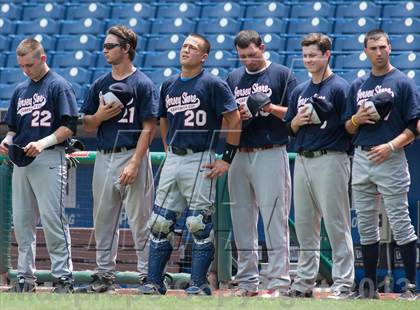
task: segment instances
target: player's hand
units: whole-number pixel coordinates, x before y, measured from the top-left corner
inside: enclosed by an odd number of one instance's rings
[[[262,107],[262,110],[267,113],[271,113],[271,112],[273,109],[273,105],[271,102]]]
[[[41,153],[44,149],[43,144],[38,141],[34,141],[36,142],[31,142],[27,144],[24,148],[24,150],[27,156],[31,157],[35,157]]]
[[[0,154],[4,155],[8,155],[8,146],[3,140],[0,144]]]
[[[375,124],[374,118],[375,118],[374,113],[375,112],[371,111],[370,107],[365,107],[361,105],[358,110],[354,116],[355,120],[356,123],[360,125],[365,124]]]
[[[391,147],[387,144],[382,144],[372,148],[372,150],[368,152],[367,156],[369,160],[378,165],[379,164],[387,160],[390,156],[392,152],[392,151]]]
[[[311,117],[310,113],[307,113],[309,106],[305,106],[301,108],[300,108],[294,118],[292,119],[291,126],[296,128],[299,127],[310,124],[310,121]]]
[[[124,186],[129,185],[134,183],[137,177],[139,169],[139,165],[131,162],[129,162],[124,168],[122,171],[120,176],[119,177],[119,183]]]
[[[229,169],[230,165],[230,164],[222,160],[216,160],[215,162],[211,163],[207,163],[202,166],[204,168],[209,168],[210,170],[206,175],[207,179],[208,178],[214,179],[222,175]]]
[[[108,104],[106,104],[101,93],[99,96],[99,104],[98,109],[95,115],[101,122],[111,119],[113,117],[117,116],[121,111],[123,107],[122,103],[112,102]]]
[[[249,111],[245,104],[241,104],[240,106],[239,104],[239,108],[240,116],[242,121],[247,120],[251,118]]]

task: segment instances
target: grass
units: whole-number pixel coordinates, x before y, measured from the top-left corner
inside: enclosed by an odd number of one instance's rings
[[[355,301],[318,300],[310,299],[284,299],[280,298],[274,299],[227,297],[218,297],[152,296],[126,295],[83,295],[79,294],[69,295],[55,295],[46,293],[30,294],[16,294],[0,293],[0,310],[24,310],[49,309],[60,310],[73,309],[80,310],[85,309],[94,310],[98,309],[105,310],[124,309],[122,310],[139,309],[189,310],[194,309],[200,310],[207,309],[264,309],[316,310],[355,310],[374,309],[389,310],[393,309],[400,310],[420,309],[420,301],[408,301],[386,300],[377,301],[371,300],[365,301],[361,300]]]

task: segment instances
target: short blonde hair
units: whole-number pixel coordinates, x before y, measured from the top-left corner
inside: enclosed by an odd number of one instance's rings
[[[37,52],[35,53],[34,54],[34,58],[39,58],[42,56],[40,55],[45,55],[45,52],[43,47],[41,43],[38,41],[32,38],[26,38],[20,42],[16,49],[16,55],[22,57],[35,51]]]

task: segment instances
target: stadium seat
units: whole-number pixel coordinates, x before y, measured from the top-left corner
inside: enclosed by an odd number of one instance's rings
[[[254,19],[245,19],[243,25],[242,29],[252,29],[260,33],[281,34],[286,32],[287,27],[287,22],[284,20],[277,18],[267,17],[269,18],[260,19],[262,18]]]
[[[10,100],[17,85],[18,84],[0,84],[0,100]]]
[[[151,52],[158,51],[176,50],[180,50],[181,47],[186,37],[185,35],[180,34],[169,34],[167,35],[153,36],[148,39],[147,50]]]
[[[73,83],[77,83],[82,85],[87,84],[89,84],[91,80],[91,72],[88,70],[83,68],[77,67],[71,67],[67,68],[56,68],[52,69],[59,74],[69,81]]]
[[[338,75],[344,79],[350,84],[357,78],[366,75],[364,74],[369,74],[370,70],[371,69],[352,69],[354,70],[349,70],[334,72]]]
[[[1,18],[0,16],[0,34],[7,35],[15,33],[15,28],[16,30],[15,24],[10,20],[6,18]]]
[[[365,35],[363,34],[353,34],[351,35],[339,35],[333,36],[333,48],[334,52],[339,52],[360,51],[364,46],[364,39]]]
[[[262,3],[252,3],[247,6],[246,14],[246,18],[265,18],[269,17],[278,18],[287,18],[289,15],[289,6],[279,2],[266,2]]]
[[[224,80],[226,79],[230,71],[230,70],[222,68],[214,67],[212,68],[206,68],[210,73],[214,75],[219,77]]]
[[[111,19],[107,20],[105,30],[110,28],[112,26],[119,25],[123,24],[129,26],[135,33],[139,35],[148,34],[150,30],[150,22],[140,18],[132,17],[127,20],[128,19]]]
[[[110,6],[96,2],[92,2],[90,3],[75,3],[67,4],[67,14],[66,18],[69,20],[78,19],[92,18],[96,18],[102,20],[110,17]]]
[[[5,84],[14,84],[22,82],[27,79],[27,77],[20,68],[0,68],[0,83]]]
[[[334,5],[327,3],[329,2],[319,1],[314,2],[310,2],[302,3],[296,3],[291,5],[291,18],[303,18],[322,17],[326,17],[326,18],[334,16]]]
[[[304,82],[310,79],[311,77],[307,70],[294,70],[293,73],[295,76],[299,84]]]
[[[179,33],[188,34],[194,32],[196,22],[187,18],[176,17],[176,18],[155,19],[152,23],[152,27],[151,34],[169,34],[167,33],[181,34]]]
[[[149,70],[145,70],[144,72],[156,85],[160,85],[161,84],[171,76],[175,74],[179,73],[179,69],[172,67],[167,67],[165,68],[161,68]]]
[[[303,53],[288,53],[286,58],[285,65],[294,71],[297,70],[304,70],[305,68],[303,63],[302,54]]]
[[[200,16],[200,6],[196,5],[192,3],[187,3],[183,1],[179,1],[178,3],[158,3],[156,17],[160,19],[165,18],[178,18],[176,17],[190,18],[192,19]]]
[[[407,17],[420,17],[420,5],[418,1],[394,1],[390,3],[384,3],[383,6],[383,12],[382,17],[384,18]]]
[[[359,17],[357,18],[341,19],[337,19],[335,23],[334,32],[336,34],[358,34],[365,33],[371,29],[378,28],[380,24],[379,21],[368,17],[367,18],[363,17]]]
[[[235,49],[234,44],[234,38],[236,38],[232,35],[218,34],[207,35],[206,37],[209,41],[211,44],[211,50],[233,50]]]
[[[16,26],[16,34],[23,34],[27,35],[44,34],[53,35],[59,33],[59,22],[49,18],[41,18],[36,20],[26,21],[19,21],[15,22]]]
[[[302,50],[301,45],[301,43],[303,36],[289,36],[287,39],[286,50],[292,52],[299,52]]]
[[[179,50],[169,50],[171,51],[153,52],[148,52],[145,54],[145,58],[144,67],[146,68],[167,67],[177,67],[179,64]]]
[[[276,52],[272,51],[265,51],[264,53],[264,57],[268,60],[275,63],[279,64],[283,64],[286,58],[284,54],[280,54]]]
[[[385,31],[389,34],[409,34],[418,33],[420,28],[420,18],[416,18],[408,17],[407,18],[393,19],[384,19],[382,23],[382,29]]]
[[[138,2],[134,3],[120,3],[112,4],[111,11],[111,19],[128,19],[133,17],[147,19],[154,18],[155,16],[156,7],[147,3],[143,3]]]
[[[206,68],[207,67],[216,67],[227,68],[236,66],[238,57],[234,54],[228,51],[224,50],[212,50],[208,57],[208,58],[205,63]]]
[[[81,34],[83,35],[57,35],[57,51],[74,51],[78,50],[93,51],[102,50],[102,45],[101,47],[102,40],[96,36],[92,35]]]
[[[335,61],[335,66],[333,66],[337,69],[369,69],[370,67],[370,63],[365,53],[363,52],[356,52],[351,54],[345,55],[337,55]]]
[[[420,51],[420,34],[409,34],[405,35],[391,35],[389,36],[393,51]]]
[[[331,33],[333,26],[333,22],[329,19],[324,18],[320,17],[312,17],[310,20],[306,19],[290,19],[288,29],[288,34],[305,34],[314,32],[325,33]]]
[[[89,52],[81,50],[70,52],[56,52],[53,56],[51,66],[55,68],[72,67],[78,67],[76,68],[82,67],[89,68],[95,66],[95,58],[93,54]]]
[[[21,14],[21,7],[16,5],[17,4],[9,3],[4,3],[0,4],[0,18],[6,18],[12,20],[16,20],[20,18]]]
[[[7,51],[9,51],[10,47],[10,38],[8,36],[0,35],[0,52]],[[1,63],[0,66],[1,68]]]
[[[223,17],[219,19],[201,19],[198,21],[197,30],[198,33],[209,34],[228,34],[235,35],[241,28],[241,23],[235,19]]]
[[[83,20],[65,20],[61,21],[61,34],[79,35],[84,34],[94,34],[92,35],[103,34],[105,31],[105,23],[97,19],[87,18]]]
[[[40,42],[41,42],[46,52],[53,51],[55,50],[56,38],[53,36],[37,34],[37,35],[33,36],[31,36]],[[28,37],[27,35],[10,35],[11,43],[10,51],[13,52],[15,51],[17,47],[20,42]]]
[[[28,3],[23,5],[23,9],[22,20],[32,20],[37,19],[40,17],[45,18],[49,18],[57,20],[64,18],[65,6],[52,2],[43,4],[35,3]]]
[[[418,70],[407,70],[404,72],[408,75],[407,76],[414,80],[415,83],[419,86],[420,86],[420,69],[416,69]]]
[[[218,18],[222,17],[239,18],[243,18],[245,11],[245,7],[237,3],[228,1],[226,2],[214,3],[202,4],[202,18]]]
[[[376,18],[380,17],[381,13],[381,5],[377,4],[372,1],[358,1],[352,2],[351,1],[344,3],[340,3],[337,7],[335,18],[340,18],[366,17]]]
[[[402,52],[404,53],[396,54],[391,54],[391,63],[396,67],[401,70],[410,69],[419,69],[420,67],[420,52]]]
[[[263,33],[259,35],[261,35],[263,43],[265,44],[265,49],[268,50],[280,51],[284,51],[286,42],[286,38],[280,36],[276,34],[267,33],[265,34]]]

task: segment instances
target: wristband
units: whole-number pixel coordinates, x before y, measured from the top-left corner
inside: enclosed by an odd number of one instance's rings
[[[390,148],[392,152],[395,152],[396,149],[392,142],[391,141],[386,144],[390,147]]]
[[[40,143],[43,150],[47,148],[57,144],[58,143],[56,135],[53,133],[46,137],[37,141],[39,143]]]
[[[355,127],[359,127],[359,125],[355,119],[355,115],[354,114],[351,118],[351,122]]]
[[[232,161],[235,155],[238,148],[238,146],[233,145],[226,142],[225,144],[225,148],[223,153],[222,160],[230,164],[231,164]]]

